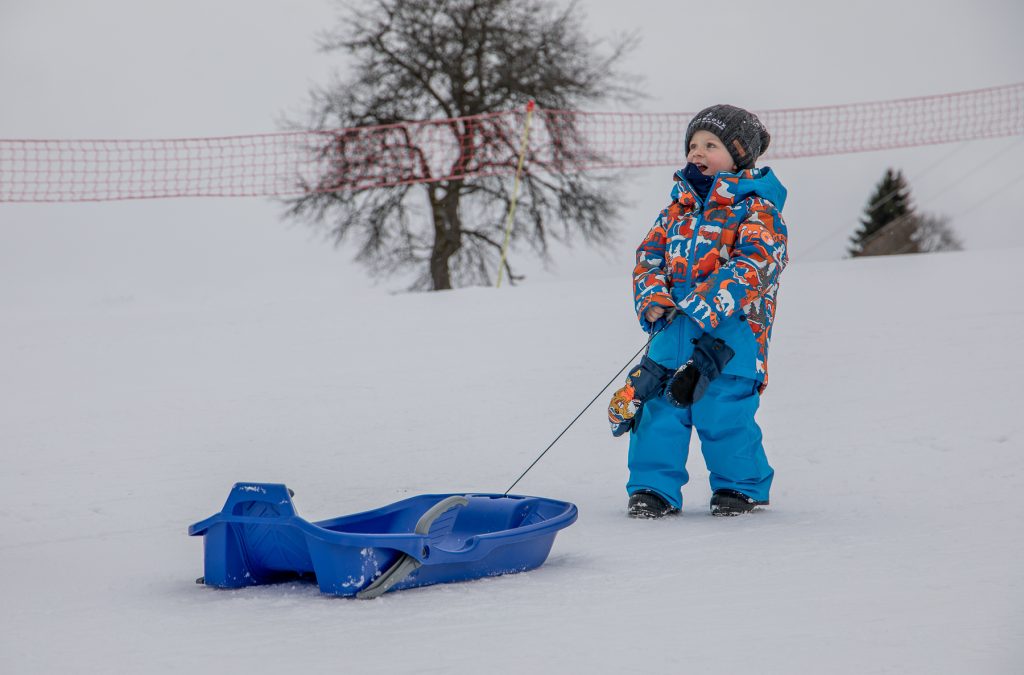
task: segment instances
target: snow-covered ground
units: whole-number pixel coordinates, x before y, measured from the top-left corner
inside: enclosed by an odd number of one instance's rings
[[[627,269],[612,268],[594,278],[401,296],[334,283],[282,285],[254,295],[227,265],[219,285],[200,274],[199,291],[173,303],[146,292],[144,280],[84,275],[76,287],[47,293],[7,288],[0,320],[0,447],[4,478],[0,501],[0,673],[477,672],[1024,673],[1024,419],[1020,389],[1024,367],[1017,249],[792,265],[784,277],[771,363],[773,379],[759,414],[777,476],[770,510],[739,519],[709,517],[707,475],[695,447],[683,516],[651,523],[625,518],[625,440],[610,437],[601,399],[515,490],[572,501],[581,509],[578,523],[559,534],[548,563],[532,573],[393,593],[367,602],[326,597],[305,583],[224,592],[193,583],[202,572],[202,541],[185,536],[185,526],[217,511],[234,481],[284,482],[294,489],[301,514],[313,520],[364,510],[425,492],[503,491],[642,343],[632,313]]]

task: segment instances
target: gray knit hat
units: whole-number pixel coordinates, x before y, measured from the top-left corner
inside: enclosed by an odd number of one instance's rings
[[[688,154],[690,142],[696,131],[705,130],[714,134],[721,139],[739,169],[748,169],[753,167],[756,160],[768,149],[770,142],[770,135],[757,116],[741,108],[725,104],[720,104],[706,108],[695,115],[687,127],[684,149]]]

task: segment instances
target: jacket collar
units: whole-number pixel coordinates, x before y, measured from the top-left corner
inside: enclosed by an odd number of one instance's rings
[[[781,211],[786,199],[787,191],[769,167],[742,170],[737,173],[721,172],[717,174],[704,204],[708,206],[729,206],[737,203],[750,196],[757,196],[770,201]],[[671,193],[672,200],[685,207],[695,206],[701,203],[696,191],[688,184],[681,169],[675,173],[675,183]]]

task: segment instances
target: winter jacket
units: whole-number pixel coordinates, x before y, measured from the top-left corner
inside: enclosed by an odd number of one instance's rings
[[[786,226],[781,215],[787,192],[770,168],[755,168],[736,173],[718,173],[704,203],[680,172],[676,173],[669,206],[661,212],[639,248],[633,276],[635,307],[644,330],[651,333],[664,327],[665,318],[651,324],[644,315],[651,305],[676,306],[694,325],[666,331],[659,337],[673,335],[680,343],[679,350],[687,349],[688,338],[703,331],[724,339],[737,354],[723,372],[752,378],[760,382],[762,391],[767,382],[767,358],[780,275],[788,260]],[[688,355],[680,351],[664,365],[673,367]],[[666,351],[654,344],[650,355]]]

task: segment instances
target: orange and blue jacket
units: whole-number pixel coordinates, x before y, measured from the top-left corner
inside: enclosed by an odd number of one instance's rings
[[[646,320],[645,313],[653,304],[677,308],[703,331],[724,339],[737,354],[724,372],[749,377],[760,382],[761,391],[767,384],[767,356],[775,313],[780,274],[788,262],[787,229],[781,214],[788,192],[769,167],[745,170],[738,173],[718,173],[704,201],[683,177],[682,171],[677,172],[669,206],[662,211],[638,249],[633,276],[635,308],[644,331],[657,332],[665,325],[664,317],[653,323]]]

